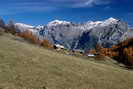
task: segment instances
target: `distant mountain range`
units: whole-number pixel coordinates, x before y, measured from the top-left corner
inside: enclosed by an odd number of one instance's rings
[[[125,22],[117,19],[111,18],[108,19],[103,21],[89,21],[84,23],[78,24],[72,22],[55,20],[51,22],[50,22],[46,25],[40,26],[42,25],[36,26],[32,26],[21,23],[16,23],[14,24],[16,31],[22,33],[20,32],[31,31],[38,39],[42,40],[46,39],[50,41],[53,44],[57,44],[64,45],[66,48],[71,49],[78,49],[87,50],[95,48],[97,44],[99,44],[104,47],[110,47],[113,45],[118,44],[121,40],[125,40],[127,38],[133,37],[133,31],[128,28],[128,24]]]

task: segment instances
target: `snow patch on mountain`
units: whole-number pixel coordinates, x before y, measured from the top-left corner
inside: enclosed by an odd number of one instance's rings
[[[62,25],[66,25],[72,23],[67,21],[65,21],[55,20],[50,22],[49,21],[48,26],[53,26]]]
[[[16,23],[15,26],[15,28],[21,32],[28,31],[30,31],[34,33],[36,32],[35,26],[33,26],[21,23]]]
[[[19,26],[25,28],[34,28],[34,26],[29,25],[21,23],[17,23],[14,25]]]

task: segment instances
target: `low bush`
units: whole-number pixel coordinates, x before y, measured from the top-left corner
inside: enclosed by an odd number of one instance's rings
[[[53,48],[53,45],[47,40],[43,40],[39,42],[41,46],[45,47],[46,48]]]

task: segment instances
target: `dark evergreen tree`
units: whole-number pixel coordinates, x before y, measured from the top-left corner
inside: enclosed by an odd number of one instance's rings
[[[7,23],[8,31],[9,32],[13,34],[17,33],[16,32],[15,25],[13,20],[9,20],[8,25]]]
[[[5,27],[5,23],[1,17],[0,20],[0,27],[3,27],[1,28]]]

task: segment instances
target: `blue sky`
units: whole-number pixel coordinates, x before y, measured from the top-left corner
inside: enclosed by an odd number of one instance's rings
[[[116,18],[121,19],[129,23],[129,25],[133,27],[133,0],[1,0],[0,3],[0,17],[2,17],[6,22],[10,19],[12,19],[16,22],[20,22],[33,25],[46,24],[50,21],[57,19],[62,20],[72,21],[77,23],[82,22],[93,20],[94,21],[98,20],[102,20],[112,17]]]

